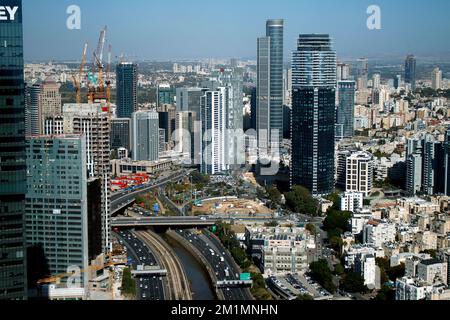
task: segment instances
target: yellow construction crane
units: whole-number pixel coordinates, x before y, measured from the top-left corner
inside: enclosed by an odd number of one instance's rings
[[[86,270],[82,270],[79,272],[84,273],[101,270],[107,268],[117,265],[122,265],[127,263],[127,260],[122,260],[116,261],[114,262],[112,258],[112,253],[108,253],[108,262],[106,262],[103,266],[99,265],[95,265],[91,266]],[[73,276],[73,273],[62,273],[38,280],[37,283],[39,285],[43,285],[47,284],[56,283],[60,281],[61,279]]]
[[[75,87],[76,93],[76,100],[77,104],[81,104],[81,85],[83,77],[84,68],[86,63],[87,55],[87,51],[88,45],[86,42],[83,49],[81,64],[80,63],[79,73],[75,76],[74,74],[73,77],[73,82]]]

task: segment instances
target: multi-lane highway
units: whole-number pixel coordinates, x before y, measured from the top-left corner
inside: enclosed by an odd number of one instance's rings
[[[153,253],[148,246],[137,238],[132,232],[124,230],[115,234],[121,244],[127,248],[128,255],[132,260],[133,267],[136,271],[138,265],[153,266],[157,266],[159,265]],[[137,281],[137,298],[140,300],[163,300],[168,296],[165,289],[167,284],[164,277],[157,275],[146,275],[138,277]]]
[[[162,265],[166,268],[170,291],[170,298],[173,300],[192,300],[192,294],[190,290],[188,279],[178,258],[174,252],[165,244],[163,240],[153,233],[148,231],[137,231],[133,233],[145,243],[152,248]]]
[[[218,281],[235,280],[239,280],[239,271],[232,258],[224,247],[220,243],[220,242],[209,235],[201,234],[197,234],[191,230],[177,230],[176,232],[198,250],[208,263],[214,272]],[[250,292],[247,288],[231,287],[219,289],[223,294],[226,300],[248,300],[252,299]]]

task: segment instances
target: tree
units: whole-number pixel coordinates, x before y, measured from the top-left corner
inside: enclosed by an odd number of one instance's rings
[[[329,210],[325,219],[323,223],[324,230],[330,233],[334,233],[334,235],[340,235],[349,230],[348,222],[351,218],[352,214],[353,213],[344,211],[339,211],[331,209]]]
[[[299,295],[298,295],[296,300],[305,301],[311,301],[315,299],[310,295],[308,294],[301,294]]]
[[[347,274],[341,284],[341,287],[344,291],[352,293],[367,293],[369,290],[365,284],[364,285],[364,280],[360,274],[358,273],[352,272]]]
[[[374,300],[379,301],[394,301],[395,299],[395,290],[387,286],[383,286],[381,290],[378,293]]]
[[[310,223],[306,225],[305,228],[307,230],[313,235],[315,235],[317,231],[315,226],[312,224]]]
[[[333,294],[336,291],[336,287],[333,283],[333,276],[331,271],[326,260],[323,259],[316,262],[311,263],[310,266],[311,274],[314,280],[315,280],[321,285],[328,291]]]
[[[333,202],[333,209],[338,210],[340,209],[340,198],[338,193],[334,192],[335,193],[330,194],[326,199]]]
[[[274,220],[270,222],[266,222],[264,225],[267,227],[276,227],[280,224],[275,220]]]
[[[132,277],[131,271],[128,267],[123,270],[122,281],[122,291],[124,295],[130,297],[134,297],[136,294],[136,284],[133,278]]]
[[[272,186],[270,187],[266,187],[266,193],[268,197],[268,198],[272,203],[274,205],[280,205],[281,203],[282,196],[278,189],[276,187]]]
[[[339,263],[340,264],[335,265],[334,273],[337,275],[343,275],[345,272],[345,270],[343,266]]]
[[[314,216],[318,216],[318,200],[314,199],[308,189],[302,186],[293,186],[292,191],[285,194],[287,208],[288,207],[291,211],[302,214],[306,214]]]

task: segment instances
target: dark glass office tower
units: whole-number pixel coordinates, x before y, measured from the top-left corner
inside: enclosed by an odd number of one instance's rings
[[[257,84],[257,126],[260,148],[265,148],[266,142],[268,148],[275,143],[277,146],[281,143],[283,136],[283,71],[284,21],[281,19],[268,20],[266,24],[266,37],[258,38],[258,64],[257,75],[258,79]],[[278,141],[270,141],[271,134],[273,130],[278,130]]]
[[[23,299],[26,295],[26,273],[24,239],[24,219],[26,184],[26,158],[25,135],[25,94],[24,77],[22,15],[22,0],[5,0],[0,4],[8,9],[5,16],[6,20],[0,20],[0,154],[0,299]]]
[[[416,58],[412,55],[408,55],[405,62],[405,82],[412,85],[411,86],[412,90],[415,90],[416,86]]]
[[[346,138],[350,138],[354,136],[354,120],[355,98],[356,83],[353,81],[344,80],[346,81],[338,81],[339,102],[337,116],[337,123],[342,125],[343,137]]]
[[[137,111],[137,84],[138,82],[137,65],[133,63],[126,62],[122,62],[117,65],[116,73],[117,91],[117,118],[130,118],[133,112]]]
[[[293,53],[292,65],[293,71],[292,149],[291,185],[302,185],[309,189],[313,195],[325,195],[331,193],[334,187],[334,174],[335,108],[336,86],[336,54],[332,47],[329,35],[313,34],[299,35],[297,51]]]

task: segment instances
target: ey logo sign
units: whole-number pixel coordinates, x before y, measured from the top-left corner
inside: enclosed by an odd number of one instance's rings
[[[0,6],[0,21],[14,21],[16,17],[16,13],[18,12],[19,7],[17,6],[12,6],[14,7],[8,6]]]

